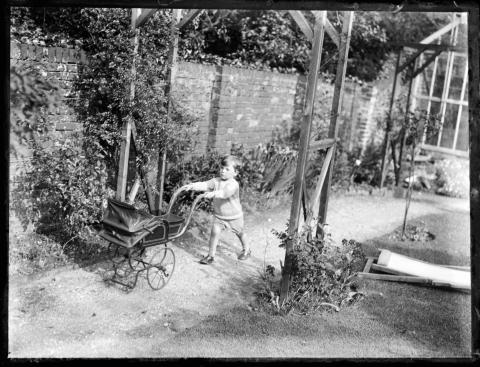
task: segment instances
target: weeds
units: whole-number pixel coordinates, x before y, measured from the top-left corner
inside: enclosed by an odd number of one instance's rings
[[[338,312],[340,308],[358,301],[364,295],[357,290],[357,286],[354,281],[356,273],[364,263],[365,256],[360,244],[353,240],[343,240],[341,246],[332,242],[309,237],[309,230],[305,229],[297,236],[291,236],[284,232],[272,231],[281,241],[280,247],[286,246],[287,241],[293,241],[292,251],[293,259],[293,264],[289,294],[283,303],[279,304],[279,277],[275,273],[275,268],[271,265],[266,266],[264,272],[261,276],[262,286],[257,295],[261,304],[267,309],[279,314],[287,314],[291,312],[303,314],[308,314],[323,310],[334,310]]]
[[[396,230],[390,237],[395,240],[401,240],[403,241],[408,240],[418,242],[423,242],[430,241],[435,239],[435,235],[429,231],[424,222],[422,220],[419,225],[415,225],[409,224],[406,227],[405,232],[406,233],[402,234],[402,230]]]

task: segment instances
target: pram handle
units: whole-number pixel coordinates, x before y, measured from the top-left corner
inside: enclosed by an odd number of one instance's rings
[[[198,195],[194,200],[191,206],[188,216],[182,229],[174,236],[170,237],[170,239],[173,239],[182,236],[186,230],[188,226],[192,216],[194,210],[199,201],[203,199],[205,197],[205,193]],[[186,191],[185,186],[182,186],[184,187],[180,187],[177,191],[175,191],[169,203],[169,205],[166,214],[169,214],[173,206],[173,205],[181,192]]]

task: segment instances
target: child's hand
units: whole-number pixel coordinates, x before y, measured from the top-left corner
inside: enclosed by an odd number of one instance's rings
[[[215,197],[215,193],[212,191],[204,193],[204,198],[211,199],[209,198],[213,198]]]
[[[186,190],[193,190],[193,184],[191,183],[189,184],[187,184],[183,186],[183,189]]]

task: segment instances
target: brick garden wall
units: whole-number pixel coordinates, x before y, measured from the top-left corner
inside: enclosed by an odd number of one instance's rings
[[[186,62],[179,62],[172,91],[177,102],[198,119],[198,133],[194,150],[195,154],[204,154],[208,147],[227,154],[233,144],[243,144],[247,149],[270,140],[275,132],[290,127],[293,121],[300,121],[302,112],[306,80],[305,76],[243,69],[226,66],[203,65]],[[56,80],[63,90],[64,103],[54,111],[50,111],[48,117],[53,127],[52,132],[59,140],[72,131],[81,131],[82,125],[75,117],[73,110],[67,104],[68,100],[75,97],[71,92],[72,81],[78,76],[78,67],[89,62],[84,51],[55,47],[42,47],[11,42],[10,55],[11,63],[26,62],[42,70],[45,76]],[[340,136],[347,146],[351,148],[364,142],[369,128],[374,99],[368,87],[354,87],[353,83],[346,81],[342,112],[339,120]],[[325,83],[320,80],[318,84],[314,124],[328,124],[333,88],[330,83]],[[12,167],[18,163],[12,158]]]
[[[275,133],[291,126],[293,122],[300,122],[303,109],[306,81],[305,76],[242,69],[226,66],[202,65],[180,61],[173,89],[176,100],[198,118],[199,133],[195,152],[199,154],[204,153],[208,147],[227,154],[233,144],[241,144],[248,148],[269,141]],[[370,86],[354,87],[354,82],[346,81],[342,112],[338,122],[340,137],[350,149],[358,145],[363,146],[367,142],[374,127],[374,105],[376,98],[375,89]],[[333,84],[319,81],[316,95],[314,125],[327,127],[333,94]]]
[[[87,54],[83,51],[57,47],[41,47],[33,45],[21,44],[10,42],[10,64],[15,64],[26,63],[30,66],[35,68],[46,78],[50,78],[58,84],[62,91],[62,102],[57,109],[49,109],[48,114],[48,120],[50,127],[50,133],[54,138],[63,139],[67,137],[71,132],[77,131],[81,132],[82,128],[82,124],[76,120],[74,112],[68,105],[68,101],[76,96],[71,94],[72,82],[77,77],[79,65],[88,63]],[[29,160],[32,152],[24,149],[22,158],[10,157],[10,177],[14,179],[16,170],[22,169],[25,162]]]
[[[212,66],[181,62],[178,69],[173,90],[178,101],[198,118],[199,133],[196,150],[197,153],[204,153],[208,147],[223,153],[229,152],[233,143],[242,144],[248,148],[270,140],[274,131],[284,125],[290,125],[294,116],[296,87],[298,80],[297,76],[242,69],[225,66]]]

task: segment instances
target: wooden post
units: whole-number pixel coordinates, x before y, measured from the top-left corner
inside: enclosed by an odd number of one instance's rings
[[[350,11],[346,12],[343,12],[343,24],[340,42],[339,54],[339,58],[337,66],[336,75],[335,86],[332,105],[330,123],[328,135],[329,138],[337,139],[338,129],[337,119],[340,113],[341,103],[342,96],[347,64],[349,47],[353,21],[354,13]],[[336,147],[335,144],[332,148],[332,156],[326,178],[322,190],[320,201],[318,220],[319,224],[323,225],[326,221],[329,193],[330,189],[335,156]],[[317,234],[322,234],[324,231],[318,231]]]
[[[409,84],[406,103],[404,119],[404,127],[402,128],[402,132],[400,142],[399,152],[397,165],[397,169],[395,186],[399,186],[401,182],[401,175],[403,163],[403,154],[405,147],[407,136],[407,122],[409,117],[410,107],[410,103],[412,88],[413,79],[411,77],[413,74],[415,66],[409,69],[408,78],[409,76]]]
[[[301,207],[302,188],[305,169],[307,161],[308,146],[310,139],[314,101],[323,46],[324,34],[324,28],[326,16],[326,11],[321,11],[316,18],[314,28],[314,33],[310,63],[306,89],[306,97],[303,112],[298,157],[296,167],[296,176],[295,180],[288,232],[292,235],[297,232]],[[280,284],[280,304],[283,304],[287,296],[290,283],[290,279],[292,268],[292,242],[286,243],[286,252],[283,272]]]
[[[472,357],[480,358],[480,226],[477,224],[480,223],[480,70],[480,45],[478,36],[480,33],[479,9],[478,4],[468,11],[468,33],[469,47],[468,54],[469,76],[469,92],[468,96],[469,106],[469,125],[470,147],[470,219],[471,253],[471,299],[472,305],[471,309],[472,341]]]
[[[390,132],[392,128],[392,124],[391,120],[392,116],[392,111],[395,98],[396,87],[401,54],[401,49],[398,49],[396,64],[391,95],[388,114],[387,117],[387,122],[386,126],[384,142],[382,150],[381,176],[379,188],[383,187],[386,174],[386,165],[387,161],[388,149],[390,141]]]
[[[307,224],[312,227],[312,237],[315,236],[316,238],[318,231],[318,219],[313,224],[312,222],[314,219],[313,214],[319,204],[320,196],[324,186],[325,179],[331,163],[333,157],[334,149],[334,145],[327,149],[327,153],[322,167],[313,197],[313,200],[310,205],[309,215],[306,220]]]
[[[355,137],[356,123],[356,99],[357,95],[356,91],[357,89],[357,84],[354,80],[353,83],[353,89],[351,101],[350,112],[350,128],[347,135],[348,137],[348,151],[350,152],[352,151],[354,146],[353,139]]]
[[[174,36],[169,48],[168,57],[168,62],[169,66],[166,81],[165,90],[165,94],[167,97],[167,123],[171,121],[172,107],[171,91],[176,72],[177,66],[176,60],[178,51],[178,34],[179,30],[177,26],[181,17],[181,9],[173,9],[172,21],[170,29]],[[157,185],[159,192],[159,194],[155,201],[155,209],[158,214],[162,208],[163,199],[167,153],[166,151],[167,147],[161,147],[159,152],[158,165]]]
[[[122,131],[122,140],[120,152],[119,171],[118,170],[116,196],[117,200],[125,201],[128,166],[129,153],[131,141],[133,120],[129,117],[124,121]],[[131,23],[132,29],[135,33],[132,42],[134,49],[131,72],[132,74],[132,80],[130,86],[130,100],[133,101],[135,94],[135,88],[134,79],[136,71],[135,64],[135,57],[138,51],[139,40],[138,37],[138,30],[135,26],[137,18],[141,10],[137,8],[132,8],[131,15]]]

